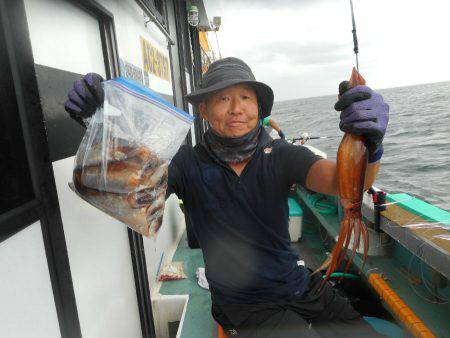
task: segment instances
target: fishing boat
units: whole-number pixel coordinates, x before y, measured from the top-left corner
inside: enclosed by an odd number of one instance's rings
[[[107,78],[123,76],[150,88],[175,106],[195,116],[194,110],[183,97],[199,84],[201,75],[218,55],[209,44],[208,37],[219,29],[220,18],[209,19],[202,0],[178,1],[152,0],[0,0],[1,125],[5,127],[0,136],[0,304],[0,337],[86,337],[181,337],[186,338],[225,337],[225,331],[212,319],[210,292],[198,285],[204,261],[189,219],[183,212],[183,204],[173,194],[166,202],[163,224],[157,238],[145,238],[80,199],[69,188],[75,153],[85,131],[64,112],[64,101],[73,82],[88,72],[96,72]],[[402,332],[418,337],[448,337],[450,330],[450,284],[449,212],[438,208],[410,194],[386,193],[375,187],[364,197],[363,214],[370,233],[370,248],[366,263],[357,255],[348,274],[333,274],[331,281],[354,301],[358,310],[377,328],[393,337]],[[301,187],[293,187],[289,201],[291,239],[304,264],[314,269],[326,258],[337,236],[342,211],[336,198],[311,192]],[[162,268],[172,262],[181,262],[186,278],[174,281],[160,281]],[[207,125],[197,117],[185,142],[193,146],[201,140]],[[310,141],[305,146],[327,156]]]

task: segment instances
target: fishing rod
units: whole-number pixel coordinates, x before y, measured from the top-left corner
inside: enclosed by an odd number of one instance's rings
[[[328,139],[337,138],[337,135],[336,137],[324,136],[310,136],[309,133],[305,132],[300,135],[300,137],[292,138],[292,143],[294,143],[300,141],[305,141],[305,142],[312,139]]]
[[[352,31],[354,48],[353,49],[355,55],[356,63],[356,69],[359,74],[359,67],[358,52],[359,54],[358,41],[356,27],[355,18],[354,14],[353,1],[349,0],[350,4],[352,23]],[[311,136],[310,137],[308,133],[303,133],[300,137],[294,138],[292,139],[292,143],[294,143],[299,141],[303,141],[303,143],[304,143],[309,140],[314,139],[330,139],[335,138],[337,137],[319,136]],[[341,92],[341,88],[339,91]]]
[[[359,66],[358,55],[359,51],[358,46],[358,42],[356,28],[354,13],[353,4],[352,0],[348,0],[350,1],[351,12],[352,22],[352,30],[354,47],[353,52],[354,50],[356,61],[356,68],[359,73]]]

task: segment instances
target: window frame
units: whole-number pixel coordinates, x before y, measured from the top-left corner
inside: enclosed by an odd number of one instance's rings
[[[31,54],[31,47],[21,50],[22,45],[29,43],[28,31],[24,31],[23,18],[25,14],[20,2],[16,8],[0,1],[0,28],[5,39],[6,60],[2,60],[2,64],[5,64],[11,75],[22,132],[26,155],[26,162],[31,180],[33,198],[20,205],[0,214],[0,243],[32,224],[40,220],[43,215],[44,202],[43,191],[54,177],[47,166],[49,157],[40,99],[34,74],[34,61]]]
[[[7,55],[3,63],[9,68],[12,78],[18,110],[26,152],[32,187],[35,198],[24,204],[0,215],[0,242],[4,241],[39,220],[42,234],[60,332],[63,338],[81,337],[81,331],[76,304],[68,257],[53,171],[50,158],[38,88],[25,8],[23,0],[11,1],[0,0],[0,29],[5,38],[5,48]]]
[[[164,13],[160,13],[156,7],[153,0],[136,0],[136,2],[141,8],[148,17],[149,17],[150,21],[154,22],[156,26],[160,29],[170,45],[175,45],[175,41],[172,38],[170,34],[168,19],[167,2],[166,0],[161,0],[164,11]]]

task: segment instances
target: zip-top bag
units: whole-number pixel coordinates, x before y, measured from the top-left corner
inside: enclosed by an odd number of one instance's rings
[[[77,152],[73,172],[73,182],[69,185],[82,198],[94,206],[124,223],[134,230],[148,237],[154,236],[162,224],[168,175],[168,165],[188,133],[193,117],[174,106],[149,89],[125,78],[117,78],[102,83],[105,94],[104,103],[87,122],[88,127]]]

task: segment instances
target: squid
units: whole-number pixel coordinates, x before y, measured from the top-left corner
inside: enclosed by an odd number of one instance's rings
[[[168,163],[160,159],[145,146],[122,145],[118,140],[114,140],[106,151],[102,151],[101,145],[97,144],[92,145],[90,151],[82,163],[76,166],[73,171],[73,184],[68,184],[79,196],[97,208],[126,224],[136,231],[148,237],[155,236],[162,224],[165,202],[165,197],[168,181]]]
[[[361,208],[362,204],[366,167],[367,167],[368,153],[362,136],[345,133],[338,148],[337,161],[337,166],[338,186],[340,201],[343,211],[343,218],[341,221],[340,233],[331,254],[325,261],[315,272],[326,269],[326,275],[322,282],[324,284],[331,276],[334,271],[341,266],[345,259],[352,235],[353,239],[352,251],[343,270],[344,273],[348,271],[353,261],[355,255],[360,245],[361,239],[363,243],[363,262],[365,262],[369,246],[369,239],[367,229],[363,221]],[[365,80],[354,67],[352,73],[350,80],[350,86],[365,85]]]

